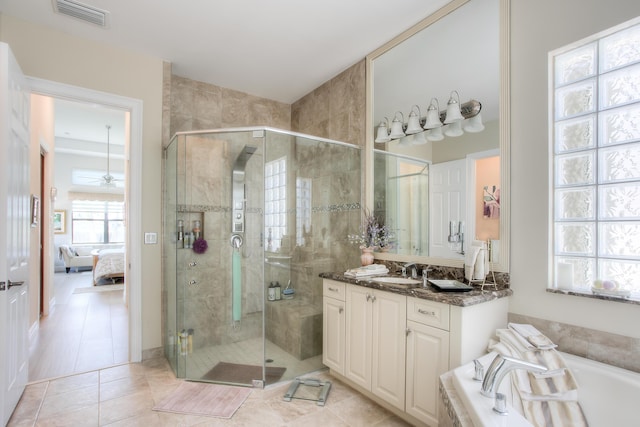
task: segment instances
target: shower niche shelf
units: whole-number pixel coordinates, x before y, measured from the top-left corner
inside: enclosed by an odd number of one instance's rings
[[[178,249],[192,249],[194,241],[199,238],[203,238],[204,232],[204,211],[179,211],[177,218],[176,243]],[[182,234],[182,239],[179,238]]]

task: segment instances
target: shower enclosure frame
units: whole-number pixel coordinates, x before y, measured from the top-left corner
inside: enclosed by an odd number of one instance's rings
[[[176,133],[165,150],[165,191],[163,205],[163,311],[164,351],[177,377],[192,380],[209,381],[259,387],[278,381],[270,370],[284,368],[283,380],[321,369],[322,299],[320,272],[353,267],[359,262],[358,249],[348,247],[347,235],[357,230],[360,225],[362,198],[362,184],[361,180],[362,152],[361,147],[324,138],[268,127],[240,127]],[[179,309],[179,294],[189,287],[206,286],[206,282],[239,270],[232,259],[230,269],[224,258],[238,243],[240,247],[249,243],[249,251],[259,249],[260,266],[249,270],[246,264],[242,267],[249,274],[241,274],[243,282],[253,274],[254,294],[260,296],[260,310],[256,309],[253,321],[258,332],[262,347],[248,365],[261,367],[261,378],[241,381],[203,379],[189,364],[193,365],[207,326],[190,330],[181,317],[193,315],[191,310],[227,297],[225,293],[193,298],[189,309]],[[313,207],[308,207],[313,222],[297,230],[291,225],[301,207],[287,205],[286,216],[290,221],[285,229],[286,235],[281,235],[277,251],[269,252],[271,242],[265,224],[268,209],[265,198],[266,165],[281,153],[290,160],[286,176],[287,185],[296,186],[300,174],[309,174],[308,188],[338,188],[336,195],[324,196],[319,190]],[[219,254],[219,264],[207,275],[188,280],[188,274],[178,277],[186,269],[197,270],[204,257],[177,249],[177,217],[182,217],[187,230],[196,218],[202,225],[202,233],[209,243],[209,250]],[[226,173],[217,167],[221,180],[229,180],[233,188],[225,189],[225,184],[198,178],[220,193],[220,200],[228,200],[228,205],[209,206],[197,200],[195,187],[187,188],[188,173],[199,174],[197,164],[214,171],[222,158],[243,168],[232,168]],[[281,292],[293,278],[293,289],[286,295],[294,300],[274,302],[268,300],[268,287],[271,280],[280,282]],[[233,334],[246,332],[234,313],[236,306],[246,312],[244,304],[234,305],[226,329],[229,335],[217,337],[223,341]],[[221,217],[229,222],[226,226],[228,238],[223,246],[223,235],[212,238],[211,229]],[[187,150],[190,142],[199,155],[179,161],[180,150]],[[289,349],[291,330],[307,328],[300,333],[294,350]],[[272,359],[293,361],[277,368],[268,365]],[[238,204],[233,196],[247,191],[246,203]],[[298,188],[284,188],[290,194],[297,194]],[[215,154],[207,152],[213,144],[217,144]],[[178,200],[189,192],[194,198]],[[338,225],[338,234],[333,234],[332,225]],[[195,260],[178,259],[187,254]],[[243,292],[247,292],[247,283],[242,283]],[[185,183],[180,183],[179,177],[182,172]],[[232,289],[238,288],[238,283],[231,283]],[[183,353],[184,339],[187,343]]]

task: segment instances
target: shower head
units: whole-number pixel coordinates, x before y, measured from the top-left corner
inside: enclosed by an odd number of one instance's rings
[[[257,150],[256,146],[245,145],[244,149],[240,153],[237,158],[233,167],[233,172],[244,172],[247,163],[249,159]]]

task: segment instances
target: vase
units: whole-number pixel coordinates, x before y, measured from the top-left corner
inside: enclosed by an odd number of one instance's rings
[[[374,256],[373,253],[374,249],[370,247],[364,247],[363,249],[362,247],[361,262],[361,266],[365,266],[373,264],[374,260]]]

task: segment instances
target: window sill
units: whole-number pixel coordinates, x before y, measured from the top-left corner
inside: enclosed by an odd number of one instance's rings
[[[611,301],[635,305],[640,305],[640,300],[637,295],[633,295],[628,298],[611,296],[601,295],[597,295],[587,291],[570,290],[566,289],[547,288],[546,291],[551,293],[584,297],[588,298]]]

